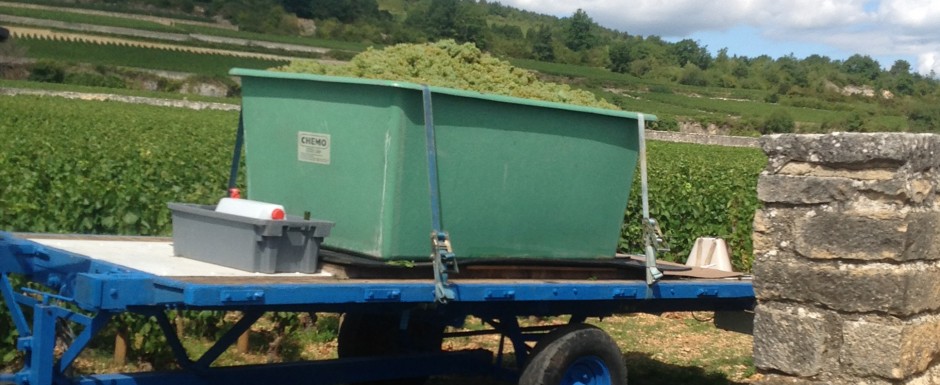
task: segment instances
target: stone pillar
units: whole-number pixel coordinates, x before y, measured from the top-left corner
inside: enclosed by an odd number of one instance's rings
[[[775,135],[762,138],[762,146],[770,161],[758,182],[758,195],[764,206],[754,218],[754,286],[758,301],[754,329],[754,363],[763,375],[763,384],[940,384],[940,204],[937,193],[940,182],[940,136],[927,134],[842,134],[818,135]]]

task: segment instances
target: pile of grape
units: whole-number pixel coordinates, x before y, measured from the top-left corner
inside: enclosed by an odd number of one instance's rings
[[[433,44],[400,44],[380,50],[370,49],[357,55],[348,64],[336,65],[326,65],[310,60],[295,61],[285,66],[273,69],[279,71],[402,81],[502,95],[609,109],[620,109],[587,91],[572,89],[567,85],[539,81],[534,73],[513,66],[481,51],[471,43],[459,44],[452,40],[444,40]]]

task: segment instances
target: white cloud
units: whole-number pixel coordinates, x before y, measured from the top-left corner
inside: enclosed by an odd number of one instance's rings
[[[697,32],[723,31],[742,26],[753,27],[765,40],[797,44],[824,45],[837,52],[856,53],[881,57],[916,58],[915,68],[926,75],[931,69],[940,68],[940,0],[728,0],[718,1],[684,0],[500,0],[505,4],[533,11],[564,17],[570,16],[578,9],[584,9],[598,24],[637,35],[657,35],[667,38],[685,38]],[[722,42],[705,42],[708,47],[722,47]],[[895,59],[881,59],[889,62],[880,64],[889,67]]]
[[[923,53],[918,56],[917,71],[922,74],[929,74],[932,72],[936,74],[940,74],[940,52],[929,52]]]
[[[882,0],[878,12],[880,17],[880,21],[887,24],[907,29],[933,31],[935,34],[940,26],[940,2],[933,0]]]

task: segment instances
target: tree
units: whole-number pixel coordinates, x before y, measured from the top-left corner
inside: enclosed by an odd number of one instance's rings
[[[299,17],[306,18],[313,18],[313,7],[311,3],[318,2],[315,0],[279,0],[284,9],[288,12],[293,13]]]
[[[690,39],[685,39],[673,44],[672,51],[676,58],[677,62],[680,67],[685,67],[689,62],[701,69],[707,69],[710,65],[712,59],[705,46],[700,46],[698,42]]]
[[[876,80],[881,71],[880,64],[874,59],[866,55],[855,54],[848,58],[842,65],[842,70],[847,73],[856,76],[860,79],[868,81]]]
[[[705,75],[702,69],[695,65],[691,63],[687,63],[682,69],[679,79],[680,84],[696,86],[706,86],[707,82]]]
[[[598,37],[594,34],[595,24],[585,11],[578,9],[571,18],[567,20],[565,32],[565,45],[570,49],[574,51],[579,51],[591,49],[598,43]]]
[[[336,19],[343,23],[350,24],[362,20],[379,20],[382,13],[379,9],[379,3],[375,0],[358,0],[354,1],[338,0],[280,0],[287,11],[295,11],[297,16],[323,20],[328,19]]]
[[[909,126],[913,131],[922,132],[936,132],[940,131],[940,112],[932,104],[921,102],[908,107],[907,117]]]
[[[630,64],[633,60],[631,53],[632,49],[631,45],[626,40],[617,40],[610,45],[609,50],[609,54],[610,64],[609,69],[614,72],[623,73],[629,72]]]
[[[896,60],[892,66],[889,71],[890,74],[895,76],[905,74],[910,74],[912,67],[910,63],[905,60]]]
[[[454,39],[460,42],[471,42],[484,49],[486,44],[485,35],[487,30],[486,17],[486,6],[477,5],[473,0],[431,0],[427,10],[416,10],[410,14],[406,23],[422,30],[429,40]]]
[[[897,60],[892,66],[888,72],[890,79],[886,81],[886,87],[901,95],[913,95],[915,89],[914,78],[910,71],[911,71],[911,64],[904,60]]]
[[[786,75],[787,80],[800,87],[807,87],[809,83],[806,67],[799,62],[792,53],[789,55],[781,57],[777,60],[777,64],[782,73]]]
[[[795,122],[790,113],[783,109],[778,108],[773,111],[764,121],[760,131],[762,134],[781,133],[787,133],[792,132],[795,126]]]
[[[471,42],[481,49],[485,49],[487,45],[485,36],[487,31],[486,10],[485,6],[480,6],[472,1],[463,1],[459,3],[455,22],[455,33],[453,37],[459,42]]]
[[[549,26],[542,25],[536,30],[535,30],[533,42],[533,54],[537,60],[549,62],[554,61],[555,57],[552,32]]]

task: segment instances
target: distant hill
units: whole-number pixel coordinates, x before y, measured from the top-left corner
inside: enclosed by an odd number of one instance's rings
[[[901,59],[886,66],[866,55],[854,55],[843,61],[816,54],[808,57],[728,56],[727,49],[706,47],[700,42],[688,39],[673,43],[656,36],[640,36],[601,27],[581,10],[565,18],[542,15],[486,1],[462,0],[130,0],[122,2],[98,1],[31,0],[27,3],[152,15],[210,23],[225,19],[244,33],[253,33],[258,39],[331,42],[354,47],[379,46],[401,43],[433,41],[448,38],[471,43],[518,66],[539,71],[545,77],[593,91],[625,109],[649,111],[663,117],[660,128],[678,130],[752,135],[771,132],[870,131],[940,131],[940,109],[935,108],[940,97],[940,84],[936,79],[914,73],[911,64]]]

